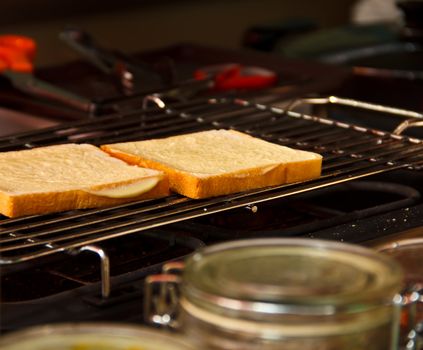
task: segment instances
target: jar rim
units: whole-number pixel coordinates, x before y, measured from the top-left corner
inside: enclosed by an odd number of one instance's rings
[[[196,348],[185,339],[178,335],[141,326],[137,326],[129,324],[108,322],[79,322],[77,323],[69,323],[49,324],[30,327],[7,334],[1,337],[0,342],[1,349],[8,350],[17,350],[32,349],[36,350],[48,348],[67,349],[82,344],[85,348],[93,349],[95,346],[102,347],[98,344],[108,344],[115,349],[124,349],[141,347],[146,350],[159,348],[173,350],[193,350]]]
[[[356,245],[338,242],[297,238],[265,238],[233,241],[206,247],[193,254],[186,262],[181,290],[185,299],[196,305],[216,313],[256,318],[272,318],[282,315],[326,316],[343,313],[358,313],[391,302],[394,295],[400,291],[403,277],[401,268],[397,262],[373,250]],[[297,264],[294,269],[289,269],[290,264]]]

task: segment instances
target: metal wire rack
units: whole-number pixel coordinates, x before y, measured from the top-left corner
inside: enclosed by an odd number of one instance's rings
[[[108,208],[74,211],[13,219],[0,218],[0,265],[9,265],[64,251],[70,251],[105,240],[180,221],[242,207],[255,211],[256,205],[262,202],[297,194],[397,169],[420,169],[423,164],[423,144],[421,140],[323,118],[293,112],[269,105],[256,104],[243,100],[222,99],[202,99],[160,108],[141,109],[130,113],[112,115],[0,138],[0,151],[24,149],[47,145],[73,142],[99,144],[155,138],[216,128],[235,129],[272,142],[296,148],[318,152],[324,156],[322,176],[316,180],[255,190],[208,199],[194,200],[176,194],[166,198],[136,202]]]

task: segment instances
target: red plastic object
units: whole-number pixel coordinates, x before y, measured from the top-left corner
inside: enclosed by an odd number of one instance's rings
[[[36,44],[34,40],[25,36],[13,35],[0,35],[0,71],[7,69],[13,70],[14,71],[31,73],[33,70],[33,61],[36,51]]]
[[[213,80],[214,84],[213,88],[216,90],[250,89],[258,89],[273,86],[277,81],[277,74],[270,70],[264,68],[252,66],[243,66],[239,64],[225,64],[221,65],[210,66],[199,69],[194,72],[194,79],[201,80],[209,79]]]

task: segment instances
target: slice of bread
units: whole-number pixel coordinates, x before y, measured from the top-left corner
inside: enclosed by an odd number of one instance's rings
[[[161,197],[169,194],[168,177],[162,172],[130,165],[109,155],[94,146],[86,144],[65,144],[54,146],[42,147],[29,150],[5,152],[0,153],[0,213],[10,217],[47,213],[76,209],[110,206],[134,200]]]
[[[191,198],[204,198],[228,194],[258,188],[308,180],[319,177],[321,172],[322,156],[315,153],[297,150],[275,144],[232,130],[211,130],[161,139],[103,145],[102,149],[114,156],[129,163],[166,172],[169,176],[170,186],[172,190]]]

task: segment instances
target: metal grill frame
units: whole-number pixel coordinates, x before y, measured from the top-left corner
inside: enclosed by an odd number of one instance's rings
[[[254,208],[259,203],[294,195],[397,169],[419,169],[423,164],[423,140],[417,139],[300,113],[269,105],[258,104],[244,100],[218,99],[204,99],[175,104],[164,109],[154,108],[123,114],[117,114],[0,138],[0,151],[16,150],[69,142],[101,144],[153,138],[216,128],[229,128],[238,130],[269,141],[296,148],[317,152],[325,155],[320,179],[299,183],[282,185],[207,199],[194,200],[176,194],[166,198],[131,203],[109,208],[83,210],[13,219],[0,220],[0,265],[9,265],[64,251],[69,251],[102,241],[138,232],[160,226],[241,207]]]

